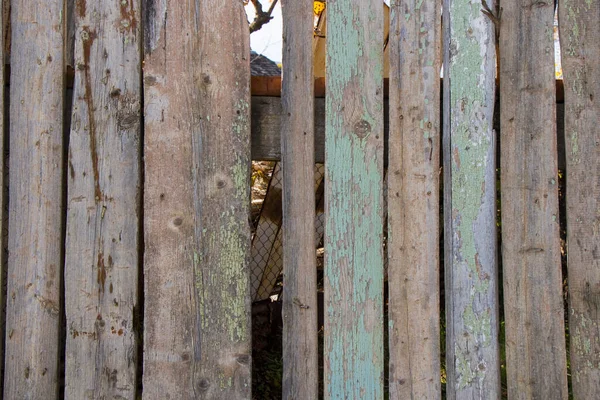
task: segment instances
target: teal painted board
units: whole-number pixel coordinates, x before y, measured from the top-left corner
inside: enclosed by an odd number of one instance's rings
[[[600,2],[585,0],[563,0],[559,5],[559,17],[565,97],[565,134],[567,169],[567,225],[570,361],[574,399],[600,399],[600,124],[600,26]]]
[[[380,0],[334,0],[328,2],[328,22],[327,37],[325,173],[326,219],[325,248],[325,399],[363,398],[368,399],[383,399],[383,193],[383,12]]]
[[[387,236],[389,311],[389,381],[390,399],[439,399],[441,395],[440,372],[440,296],[439,283],[440,175],[439,171],[441,146],[440,104],[441,28],[439,1],[407,0],[391,2],[391,25],[388,45],[390,58],[390,124],[387,187],[388,232]]]
[[[492,128],[495,95],[495,77],[496,65],[494,28],[491,20],[481,12],[481,3],[458,0],[445,0],[443,12],[444,38],[444,128],[443,132],[445,247],[444,259],[446,304],[446,362],[448,399],[500,399],[500,371],[498,337],[498,313],[496,219],[496,180],[495,135]]]

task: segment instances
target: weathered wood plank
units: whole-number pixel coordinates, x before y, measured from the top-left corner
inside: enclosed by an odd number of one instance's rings
[[[500,371],[499,367],[497,287],[495,176],[495,137],[492,128],[495,94],[495,80],[496,64],[493,23],[480,11],[480,4],[454,0],[445,0],[443,12],[444,24],[444,79],[450,82],[444,86],[444,119],[443,146],[444,150],[445,280],[446,306],[446,362],[448,399],[500,399]]]
[[[105,398],[136,399],[137,334],[134,324],[138,300],[138,254],[141,181],[140,183],[141,58],[140,1],[130,0],[117,6],[110,2],[88,3],[77,1],[75,29],[77,33],[74,52],[75,67],[74,98],[72,112],[68,169],[67,217],[65,253],[65,306],[67,322],[65,388],[65,399],[96,399]]]
[[[440,94],[441,40],[440,7],[437,1],[408,0],[391,3],[391,33],[388,44],[390,57],[390,123],[387,200],[388,224],[389,347],[390,357],[389,387],[391,399],[441,399],[440,369],[439,252],[439,175],[441,138],[440,133]]]
[[[242,2],[213,0],[183,1],[154,0],[146,2],[144,21],[145,41],[144,93],[145,97],[145,267],[144,398],[164,398],[167,393],[173,398],[250,399],[251,386],[250,305],[248,270],[250,242],[249,210],[250,196],[250,105],[249,32]]]
[[[565,104],[567,111],[565,118],[567,173],[567,221],[569,312],[570,354],[573,395],[575,399],[587,399],[600,398],[600,211],[600,108],[600,3],[582,0],[564,0],[559,4],[563,75],[565,82]]]
[[[282,96],[281,147],[283,170],[283,194],[282,199],[283,215],[282,228],[284,283],[285,291],[283,298],[283,399],[318,399],[317,306],[317,276],[315,246],[315,156],[314,133],[313,24],[313,0],[284,0],[282,4],[283,28],[283,55]]]
[[[557,153],[553,28],[554,8],[552,2],[541,2],[525,5],[518,2],[502,3],[503,11],[500,33],[501,148],[502,250],[508,396],[513,399],[540,398],[567,399],[567,388],[565,340],[559,234]]]
[[[326,175],[325,296],[326,315],[324,344],[325,360],[325,399],[365,398],[372,399],[383,399],[383,198],[382,194],[383,172],[383,17],[380,0],[336,0],[328,2],[326,104]]]
[[[283,399],[318,399],[317,306],[317,276],[315,246],[315,156],[314,131],[313,26],[313,0],[287,0],[282,2],[283,30],[283,52],[281,144],[283,181],[282,205],[283,211],[282,229],[284,282],[285,290],[283,298]]]
[[[63,115],[64,91],[63,0],[47,0],[42,8],[39,3],[28,1],[12,1],[12,62],[10,96],[10,179],[9,242],[6,330],[6,362],[4,399],[54,399],[58,394],[58,366],[60,306],[63,193]]]

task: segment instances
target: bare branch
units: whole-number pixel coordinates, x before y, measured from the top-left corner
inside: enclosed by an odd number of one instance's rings
[[[262,5],[259,0],[250,0],[254,7],[256,12],[255,17],[250,26],[250,33],[257,31],[262,28],[262,26],[269,22],[273,17],[271,16],[274,8],[278,1],[279,0],[273,0],[267,12],[263,11]]]

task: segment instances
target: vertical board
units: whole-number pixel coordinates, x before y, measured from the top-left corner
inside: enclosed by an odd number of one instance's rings
[[[145,43],[144,91],[145,97],[145,192],[144,196],[145,258],[144,393],[144,398],[173,398],[250,399],[251,387],[250,302],[248,268],[250,245],[249,207],[250,202],[250,105],[249,29],[242,2],[213,0],[185,1],[152,0],[147,2],[144,15]]]
[[[446,307],[446,359],[448,399],[496,399],[500,397],[500,371],[499,367],[496,239],[495,168],[495,137],[492,128],[495,94],[495,78],[496,64],[493,23],[481,11],[481,4],[457,0],[444,0],[444,124],[443,137],[444,157],[445,279]]]
[[[4,399],[54,399],[58,394],[58,362],[62,249],[63,173],[63,134],[64,72],[63,53],[64,13],[62,0],[47,0],[42,7],[35,2],[21,0],[12,2],[12,40],[10,103],[10,174],[9,245],[6,327],[6,362]]]
[[[441,397],[440,373],[439,244],[440,124],[440,96],[441,38],[440,9],[438,1],[400,0],[391,3],[391,33],[388,44],[390,56],[390,124],[387,186],[388,236],[389,339],[390,362],[389,383],[391,399],[435,399]]]
[[[563,73],[565,85],[565,138],[567,150],[567,214],[569,317],[570,351],[571,371],[574,399],[600,399],[600,129],[598,124],[600,117],[600,3],[583,0],[562,0],[559,6]]]
[[[503,287],[506,336],[506,353],[508,396],[513,399],[538,398],[567,399],[566,357],[559,233],[558,186],[553,24],[554,10],[552,2],[527,3],[508,2],[503,4],[502,26],[500,30],[501,170]]]
[[[326,96],[325,190],[326,196],[325,275],[325,306],[326,310],[324,346],[325,380],[325,399],[365,398],[380,399],[383,395],[383,197],[383,14],[380,0],[334,0],[328,2]]]
[[[318,399],[317,316],[317,280],[315,242],[315,173],[313,59],[312,45],[313,37],[313,0],[283,0],[282,5],[283,27],[283,57],[281,137],[283,182],[283,224],[282,228],[284,281],[283,312],[283,399]]]
[[[76,31],[74,56],[75,74],[68,167],[67,219],[65,253],[65,303],[67,331],[66,344],[65,399],[98,399],[105,398],[136,399],[137,333],[134,323],[138,297],[138,262],[140,178],[141,65],[140,4],[138,0],[92,3],[79,0],[75,9]]]

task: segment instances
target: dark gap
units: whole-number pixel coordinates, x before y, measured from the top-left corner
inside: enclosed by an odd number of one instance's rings
[[[569,399],[573,399],[572,384],[572,380],[570,368],[570,347],[568,309],[568,274],[567,255],[568,251],[567,240],[567,174],[566,147],[564,131],[565,103],[558,103],[556,107],[556,112],[558,160],[558,189],[559,221],[561,259],[562,281],[564,309],[567,374]]]
[[[445,347],[446,337],[445,307],[446,303],[445,298],[445,284],[444,251],[445,251],[444,242],[444,174],[440,172],[439,179],[439,226],[438,230],[439,238],[439,270],[438,274],[439,284],[439,301],[440,323],[440,373],[441,395],[444,400],[446,397],[446,361],[445,357],[446,353]],[[439,160],[439,171],[442,172],[444,163],[443,138],[443,79],[440,87],[440,102],[439,115],[440,119],[439,140],[438,145],[441,150]]]
[[[145,252],[144,229],[144,193],[145,173],[144,154],[145,132],[145,116],[144,112],[145,108],[143,59],[145,55],[145,34],[147,21],[145,7],[153,7],[147,2],[142,2],[140,35],[139,44],[140,63],[138,71],[139,75],[140,105],[140,114],[139,149],[138,168],[139,174],[137,207],[138,213],[138,281],[136,297],[137,297],[137,303],[133,310],[133,316],[132,327],[136,342],[136,354],[135,358],[136,366],[135,391],[134,398],[141,400],[143,393],[143,383],[144,361],[143,353],[144,347],[145,276],[144,271],[144,256]]]
[[[65,267],[67,212],[68,186],[68,162],[70,135],[71,119],[71,114],[73,99],[73,88],[67,88],[65,84],[63,118],[64,122],[63,129],[63,143],[62,188],[63,189],[61,201],[61,240],[60,263],[60,275],[63,279],[60,280],[60,286],[59,291],[60,295],[59,302],[60,315],[59,320],[59,342],[58,349],[59,353],[58,366],[58,391],[59,399],[64,399],[65,391],[66,347],[66,338],[67,326],[65,303]]]
[[[496,82],[494,113],[493,118],[493,129],[495,133],[496,167],[496,224],[497,246],[496,256],[497,262],[497,285],[498,299],[497,306],[499,326],[498,327],[498,338],[500,362],[500,374],[501,394],[503,399],[507,397],[506,351],[504,306],[503,285],[502,241],[501,208],[501,125],[500,94],[500,88]]]
[[[5,364],[4,362],[5,348],[6,312],[7,275],[8,255],[8,237],[9,193],[9,148],[10,142],[9,138],[10,126],[9,112],[10,108],[8,79],[6,79],[2,91],[3,104],[4,108],[2,136],[3,146],[3,154],[0,154],[1,160],[4,166],[3,175],[3,184],[1,189],[3,194],[1,207],[4,212],[0,227],[2,236],[2,262],[0,266],[0,273],[2,285],[0,295],[2,308],[0,310],[0,387],[3,388]],[[0,389],[0,398],[2,397]],[[6,62],[4,65],[6,70]],[[5,60],[0,60],[1,63]]]

